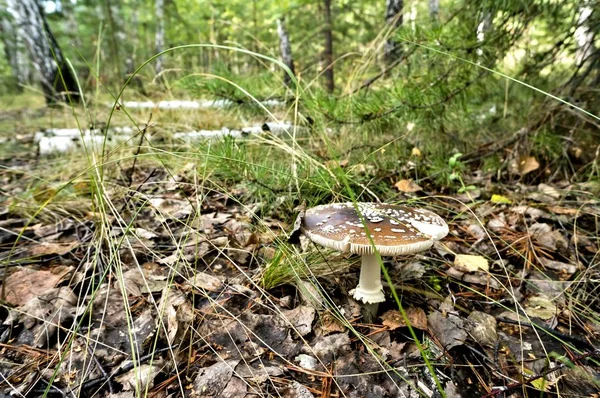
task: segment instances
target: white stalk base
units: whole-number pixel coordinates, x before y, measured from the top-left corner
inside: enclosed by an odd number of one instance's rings
[[[383,292],[382,288],[375,290],[368,290],[364,289],[359,285],[357,288],[353,289],[349,292],[352,297],[357,301],[367,304],[373,304],[380,303],[385,301],[385,296]]]

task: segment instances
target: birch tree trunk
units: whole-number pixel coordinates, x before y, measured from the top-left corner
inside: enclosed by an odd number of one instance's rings
[[[323,59],[325,67],[324,74],[327,89],[330,93],[334,91],[334,77],[333,54],[333,39],[332,30],[333,28],[331,12],[331,0],[324,0],[324,7],[325,23],[323,31],[325,42],[325,47],[323,55]]]
[[[433,21],[437,21],[439,20],[439,16],[440,0],[429,0],[429,11],[430,17]]]
[[[477,28],[477,42],[479,46],[476,51],[477,57],[477,62],[480,63],[483,56],[483,51],[482,47],[486,36],[492,26],[492,14],[486,10],[482,12],[480,22]]]
[[[574,35],[577,46],[576,57],[576,63],[578,66],[583,64],[590,56],[594,51],[594,32],[590,29],[589,20],[593,10],[589,3],[589,0],[585,0],[578,8],[579,15],[578,17],[577,26]]]
[[[164,16],[164,0],[156,0],[155,5],[155,14],[157,25],[155,39],[155,49],[156,53],[161,53],[164,49],[165,37]],[[155,71],[157,75],[161,73],[163,69],[163,66],[161,57],[156,58]]]
[[[384,51],[384,58],[387,64],[391,64],[399,58],[401,54],[401,46],[392,36],[394,30],[401,26],[403,22],[403,16],[402,11],[404,4],[404,0],[386,0],[386,15],[385,13],[386,22],[392,31],[385,44]]]
[[[13,16],[17,34],[26,46],[30,55],[42,85],[42,89],[48,104],[52,104],[60,100],[65,102],[69,99],[65,93],[69,93],[72,99],[79,100],[79,93],[75,78],[65,61],[63,54],[48,25],[41,7],[36,0],[7,0],[8,12]]]
[[[123,43],[127,36],[123,32],[124,26],[124,22],[121,16],[121,10],[118,5],[119,1],[118,0],[113,3],[114,0],[105,0],[105,6],[106,18],[110,27],[110,32],[109,39],[111,59],[113,66],[115,76],[120,79],[123,75],[122,61],[119,43]],[[118,82],[118,79],[114,80]]]
[[[34,80],[32,67],[28,54],[22,39],[16,33],[16,29],[11,20],[7,18],[0,18],[0,34],[2,41],[6,58],[10,67],[16,83],[17,83],[15,88],[19,93],[23,91],[23,86],[32,84]]]
[[[282,59],[284,63],[290,70],[293,75],[295,75],[295,71],[290,39],[287,31],[285,27],[285,22],[283,18],[277,20],[277,28],[278,34],[280,41],[280,48]],[[293,87],[292,83],[292,79],[285,70],[284,72],[284,81],[287,86],[291,88]]]

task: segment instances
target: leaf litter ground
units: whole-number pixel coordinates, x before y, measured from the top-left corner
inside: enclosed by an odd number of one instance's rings
[[[219,191],[192,189],[197,183],[185,173],[174,175],[141,165],[128,171],[133,194],[114,189],[110,202],[120,216],[100,217],[88,200],[78,200],[71,206],[52,207],[52,198],[59,194],[50,185],[32,198],[43,211],[31,217],[18,210],[23,188],[18,172],[39,172],[36,159],[4,160],[0,229],[3,304],[0,313],[0,394],[23,396],[127,396],[258,397],[437,397],[436,377],[448,397],[539,396],[541,391],[563,397],[590,396],[600,391],[598,352],[597,229],[600,210],[596,199],[580,200],[587,187],[561,183],[505,187],[490,185],[491,177],[472,177],[479,188],[462,197],[464,204],[449,197],[422,202],[449,220],[451,234],[424,256],[384,259],[408,319],[425,350],[420,353],[408,331],[406,321],[388,296],[374,324],[363,324],[359,307],[346,293],[357,283],[357,259],[331,255],[302,240],[300,248],[282,252],[293,217],[265,213],[259,221],[251,210]],[[290,274],[267,290],[263,289],[269,266],[274,268],[276,256],[288,253],[325,264],[330,272]],[[408,197],[428,197],[421,187],[405,183],[395,185]],[[423,354],[431,359],[435,375],[424,365]]]

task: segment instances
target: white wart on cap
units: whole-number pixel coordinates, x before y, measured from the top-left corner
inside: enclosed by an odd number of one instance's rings
[[[449,230],[445,221],[439,215],[427,210],[410,208],[405,206],[373,203],[356,203],[365,223],[364,226],[352,202],[344,203],[317,206],[306,211],[302,227],[302,232],[314,242],[326,247],[345,252],[359,254],[373,254],[374,252],[368,233],[381,255],[390,256],[420,252],[431,247],[434,241],[439,240],[446,236]]]

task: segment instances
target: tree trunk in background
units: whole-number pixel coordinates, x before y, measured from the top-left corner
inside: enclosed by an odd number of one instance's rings
[[[16,34],[16,28],[8,18],[0,18],[0,34],[4,48],[5,56],[9,64],[16,83],[15,89],[20,93],[23,91],[23,86],[32,84],[34,80],[33,72],[31,66],[31,62],[22,39]]]
[[[479,46],[476,51],[477,57],[477,61],[479,64],[483,55],[483,51],[482,47],[485,40],[486,35],[490,29],[492,25],[492,16],[490,12],[484,9],[481,14],[481,19],[479,24],[477,28],[477,41]]]
[[[403,19],[402,11],[404,4],[403,0],[386,0],[386,15],[385,13],[386,23],[390,26],[391,31],[384,48],[384,58],[387,64],[391,64],[399,58],[401,54],[401,45],[393,38],[394,30],[402,25]]]
[[[325,24],[323,30],[325,41],[325,47],[323,55],[323,59],[325,66],[324,74],[326,81],[326,88],[330,93],[334,91],[334,77],[333,54],[333,37],[332,32],[333,28],[331,12],[331,0],[324,0],[324,4]]]
[[[52,104],[59,100],[67,102],[67,96],[59,94],[69,92],[72,99],[79,100],[79,93],[76,81],[63,56],[62,52],[49,28],[42,9],[35,0],[7,0],[8,12],[14,17],[17,34],[27,47],[35,68],[38,73],[46,99],[47,104]]]
[[[80,51],[84,50],[81,41],[82,36],[79,31],[79,27],[77,22],[75,18],[75,4],[70,1],[66,1],[62,3],[63,9],[63,13],[66,19],[65,24],[66,31],[68,32],[69,42],[73,46]]]
[[[113,1],[118,4],[120,0],[109,0],[105,0],[105,8],[106,16],[110,30],[109,42],[110,46],[111,61],[114,71],[115,76],[119,78],[123,76],[122,61],[120,55],[120,51],[119,43],[123,43],[126,38],[122,30],[124,27],[124,22],[121,17],[120,12],[120,8],[113,3]],[[118,81],[116,78],[114,81]]]
[[[417,10],[417,3],[416,1],[412,1],[410,7],[410,11],[408,15],[408,19],[410,23],[411,30],[414,31],[416,30],[416,20],[418,11]]]
[[[277,20],[277,29],[280,41],[280,48],[282,59],[284,63],[290,70],[293,75],[295,75],[294,61],[293,61],[290,38],[287,31],[285,27],[285,22],[283,18]],[[292,78],[284,70],[284,82],[288,87],[293,88],[292,82]]]
[[[439,20],[439,16],[440,0],[429,0],[429,11],[430,17],[433,21],[437,21]]]
[[[579,66],[585,62],[594,51],[594,32],[590,29],[589,20],[593,10],[589,3],[589,0],[585,0],[579,5],[578,9],[579,15],[576,29],[574,34],[577,47],[576,56],[576,64]]]
[[[155,43],[155,49],[156,53],[161,53],[164,49],[165,37],[164,16],[164,0],[156,0],[155,5],[155,14],[157,26],[156,28]],[[161,73],[163,69],[163,66],[161,57],[157,57],[155,65],[155,71],[157,75]]]
[[[579,14],[575,31],[574,36],[576,46],[575,59],[577,68],[575,74],[571,79],[569,97],[574,96],[581,85],[590,77],[596,75],[586,86],[590,88],[597,88],[600,83],[600,50],[594,43],[600,32],[600,25],[598,22],[598,15],[600,8],[596,3],[586,0],[579,5],[577,10]]]

